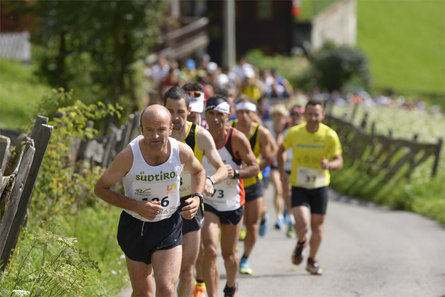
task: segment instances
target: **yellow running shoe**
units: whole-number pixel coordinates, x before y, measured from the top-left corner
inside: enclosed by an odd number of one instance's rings
[[[193,291],[191,297],[205,297],[206,295],[206,290],[205,283],[202,282],[202,283],[195,282],[194,290]]]
[[[240,241],[244,241],[245,237],[246,237],[247,231],[245,228],[243,228],[240,230],[239,239]]]

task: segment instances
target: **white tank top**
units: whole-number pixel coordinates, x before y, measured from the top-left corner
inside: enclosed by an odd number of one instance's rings
[[[165,208],[161,213],[157,215],[155,219],[149,220],[130,210],[125,209],[125,211],[134,217],[142,221],[149,222],[155,222],[169,218],[176,212],[180,204],[179,188],[180,182],[180,175],[182,171],[182,166],[179,155],[179,150],[177,142],[174,138],[168,138],[171,146],[170,155],[167,161],[160,165],[156,166],[152,166],[146,163],[143,157],[140,149],[139,142],[144,136],[140,135],[134,139],[129,144],[132,150],[133,156],[133,163],[130,170],[123,179],[123,183],[126,196],[132,199],[140,201],[161,201],[161,206]]]
[[[204,202],[210,205],[219,211],[230,211],[235,210],[245,204],[245,194],[242,179],[233,179],[227,178],[223,181],[214,185],[214,192],[212,196],[204,196]],[[224,146],[217,149],[224,163],[231,165],[233,169],[239,169],[240,167],[233,159],[234,157],[227,147],[232,145],[232,134],[233,128],[229,129]],[[206,174],[212,176],[217,170],[210,164],[205,156],[203,158],[202,164],[206,171]]]

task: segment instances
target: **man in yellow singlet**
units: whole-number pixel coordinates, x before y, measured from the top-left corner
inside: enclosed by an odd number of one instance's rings
[[[296,223],[295,228],[297,235],[297,243],[292,256],[292,264],[299,265],[303,259],[302,252],[308,241],[307,235],[309,224],[311,228],[310,247],[306,270],[313,275],[322,275],[322,270],[318,262],[315,258],[321,243],[323,235],[323,225],[326,215],[328,196],[328,188],[330,181],[330,171],[337,170],[343,168],[342,148],[337,134],[333,129],[321,123],[325,116],[322,103],[318,101],[311,100],[306,103],[304,114],[307,123],[290,128],[278,150],[277,156],[278,166],[282,180],[285,184],[289,178],[292,189],[291,204]],[[293,154],[292,167],[290,177],[286,173],[284,167],[284,152],[291,147]]]

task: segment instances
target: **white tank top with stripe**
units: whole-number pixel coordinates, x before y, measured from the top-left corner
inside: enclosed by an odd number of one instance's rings
[[[227,178],[223,181],[214,185],[214,192],[212,196],[204,196],[204,202],[210,205],[219,211],[230,211],[235,210],[245,204],[245,197],[243,183],[241,179],[233,179]],[[218,151],[224,163],[231,165],[233,169],[239,169],[241,165],[237,165],[233,160],[233,157],[224,144]],[[206,171],[206,174],[211,176],[217,171],[209,162],[205,156],[203,158],[202,164]],[[231,142],[231,135],[230,132],[226,140]]]
[[[165,208],[161,213],[157,215],[155,219],[149,220],[130,210],[125,209],[125,211],[134,217],[142,221],[149,222],[155,222],[169,218],[176,212],[180,204],[179,188],[180,182],[180,175],[182,171],[182,165],[180,159],[177,141],[173,138],[169,137],[170,147],[171,145],[170,155],[167,161],[160,165],[154,166],[147,164],[143,157],[140,149],[139,142],[144,136],[140,135],[131,141],[129,145],[131,147],[133,155],[133,163],[130,170],[123,179],[123,183],[126,196],[132,199],[140,201],[161,201],[161,206]]]

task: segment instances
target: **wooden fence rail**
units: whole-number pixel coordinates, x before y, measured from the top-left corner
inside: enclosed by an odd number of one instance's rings
[[[26,137],[17,143],[9,160],[7,156],[9,148],[9,139],[5,137],[0,137],[0,166],[1,170],[0,179],[0,271],[4,271],[12,252],[16,245],[20,231],[25,219],[35,181],[51,136],[53,127],[48,125],[48,119],[39,115],[35,121],[34,128],[30,136]]]
[[[365,171],[369,174],[387,181],[394,178],[409,178],[416,167],[433,157],[433,164],[431,172],[432,177],[436,176],[438,168],[443,141],[440,137],[436,143],[422,143],[417,141],[417,135],[414,135],[413,140],[399,139],[394,139],[390,130],[387,136],[375,134],[375,123],[372,123],[370,133],[366,132],[368,114],[365,114],[359,128],[346,120],[346,115],[342,118],[336,117],[332,115],[332,110],[328,108],[327,123],[336,130],[342,143],[344,152],[345,160],[349,166],[357,165],[360,169]],[[353,112],[351,117],[355,117],[355,112]]]

